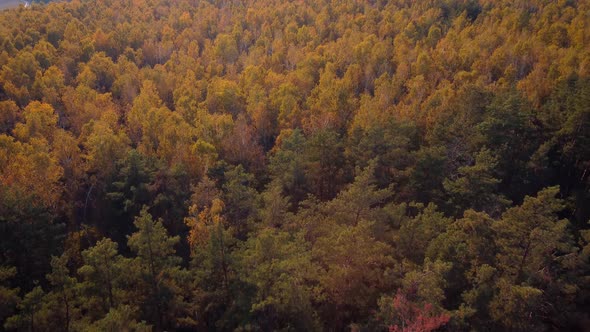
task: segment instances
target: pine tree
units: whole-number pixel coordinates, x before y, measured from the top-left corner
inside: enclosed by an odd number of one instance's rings
[[[52,288],[45,298],[46,304],[50,313],[49,323],[51,328],[59,329],[67,332],[72,328],[73,322],[79,318],[80,313],[77,301],[79,298],[76,278],[70,276],[70,272],[68,267],[69,257],[65,254],[59,257],[52,257],[51,262],[52,272],[46,276]]]
[[[10,284],[12,279],[16,276],[16,268],[10,267],[0,266],[0,323],[3,324],[6,318],[7,318],[13,314],[19,301],[19,288],[12,288]]]
[[[102,317],[109,312],[110,309],[118,307],[128,295],[124,288],[130,285],[125,285],[126,268],[129,264],[130,260],[122,257],[118,253],[118,247],[116,243],[107,238],[105,238],[96,243],[96,245],[82,252],[84,265],[78,269],[78,274],[82,277],[83,281],[80,286],[84,300],[82,304],[88,311],[90,316],[95,318]]]
[[[133,259],[132,264],[138,273],[138,292],[141,297],[143,316],[153,321],[157,330],[163,330],[174,326],[176,317],[182,317],[182,312],[175,312],[181,309],[184,294],[181,290],[186,273],[180,266],[181,259],[175,255],[176,251],[174,247],[180,240],[179,236],[169,237],[160,220],[153,220],[145,206],[136,218],[134,224],[138,231],[128,237],[128,245],[137,256]]]
[[[510,201],[506,199],[503,195],[498,194],[498,188],[501,181],[495,177],[493,173],[497,166],[497,158],[494,157],[489,150],[483,148],[476,156],[474,165],[470,166],[465,166],[458,168],[458,177],[452,180],[448,178],[444,180],[443,185],[446,192],[449,197],[448,203],[450,206],[450,211],[455,211],[455,214],[460,214],[464,211],[471,208],[477,211],[482,211],[495,216],[500,214],[504,207],[509,205]]]

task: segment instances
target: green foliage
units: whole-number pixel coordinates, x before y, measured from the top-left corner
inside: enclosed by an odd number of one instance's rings
[[[12,315],[16,308],[16,305],[19,301],[18,292],[19,294],[19,288],[12,288],[10,285],[11,280],[16,274],[16,268],[0,267],[0,320],[3,321]]]
[[[508,185],[511,189],[508,193],[508,199],[512,196],[521,197],[526,194],[530,194],[539,188],[529,188],[527,163],[540,143],[538,131],[535,127],[534,115],[530,105],[517,91],[511,90],[499,94],[491,101],[486,119],[477,125],[483,143],[497,159],[498,164],[495,168],[499,178],[503,185]]]
[[[424,147],[414,153],[415,162],[410,172],[409,183],[410,188],[419,202],[427,202],[438,201],[442,195],[446,157],[445,151],[445,147]]]
[[[258,192],[253,188],[255,179],[252,174],[245,172],[243,166],[239,165],[229,170],[224,174],[225,182],[222,187],[223,191],[223,199],[226,205],[225,214],[230,225],[235,226],[240,238],[244,236],[247,230],[249,219],[254,216],[258,198]]]
[[[0,104],[0,133],[7,133],[13,128],[15,123],[16,123],[18,111],[18,107],[14,101],[2,101]]]
[[[33,330],[40,325],[42,326],[43,313],[42,309],[44,293],[42,288],[37,285],[34,289],[25,295],[18,305],[19,313],[16,315],[9,317],[4,325],[5,328],[10,329],[24,329]]]
[[[121,306],[119,309],[112,308],[104,318],[89,326],[86,331],[90,332],[99,331],[113,331],[146,332],[153,330],[151,325],[149,325],[144,322],[137,322],[134,318],[135,315],[129,306]]]
[[[341,181],[343,171],[342,168],[344,161],[342,142],[337,132],[323,129],[318,131],[311,135],[307,141],[305,151],[306,161],[305,159],[306,173],[308,178],[311,193],[323,200],[329,199],[334,197],[338,191],[338,185]]]
[[[469,297],[478,296],[480,290],[476,290],[480,281],[474,282],[473,279],[481,280],[481,270],[486,271],[486,267],[494,266],[497,249],[495,242],[496,235],[492,228],[494,220],[485,213],[468,210],[461,219],[456,220],[447,226],[446,231],[435,237],[429,244],[426,251],[426,258],[432,261],[439,260],[452,263],[447,279],[449,286],[445,291],[445,305],[450,308],[457,308],[464,302],[463,298],[467,292]],[[472,283],[474,289],[466,289],[465,285]]]
[[[274,151],[270,157],[268,169],[273,179],[280,182],[284,189],[286,194],[291,197],[295,203],[303,200],[307,191],[307,181],[305,173],[305,166],[304,151],[306,143],[306,139],[301,130],[296,129],[292,131],[283,131],[280,135]]]
[[[497,294],[494,299],[490,304],[490,314],[495,320],[499,321],[501,325],[508,329],[527,330],[539,328],[539,322],[532,314],[539,310],[541,305],[541,299],[542,291],[533,287],[514,285],[501,279],[498,285],[499,289]]]
[[[537,197],[527,197],[521,206],[512,208],[506,211],[498,222],[494,223],[493,228],[498,234],[497,242],[499,246],[498,260],[507,277],[517,282],[527,280],[537,274],[550,265],[557,255],[572,252],[571,238],[567,231],[568,221],[563,219],[559,219],[558,214],[564,208],[563,201],[555,197],[559,191],[559,187],[550,187],[538,193]]]
[[[112,185],[113,190],[107,194],[107,197],[120,208],[120,213],[125,213],[128,215],[135,215],[140,209],[141,205],[147,203],[149,198],[149,185],[154,177],[154,165],[150,165],[150,160],[135,150],[131,150],[128,154],[127,158],[119,165],[119,173]]]
[[[240,253],[241,279],[255,287],[256,291],[252,302],[251,313],[260,327],[269,328],[273,330],[315,330],[319,328],[316,315],[312,305],[317,286],[314,281],[317,277],[317,268],[312,262],[309,249],[301,234],[293,236],[285,232],[266,228],[244,243],[244,247]]]
[[[260,217],[262,224],[268,227],[272,227],[279,228],[290,221],[292,215],[289,211],[291,207],[288,196],[284,198],[282,186],[278,181],[272,181],[267,188],[261,195],[262,201],[262,205],[260,209]]]
[[[97,242],[95,246],[83,251],[82,253],[84,265],[78,269],[78,273],[83,279],[79,287],[85,299],[82,305],[89,312],[90,316],[96,318],[101,317],[108,313],[111,308],[115,308],[121,304],[127,296],[127,291],[123,288],[127,286],[125,282],[125,271],[130,262],[118,254],[118,245],[110,239],[106,238]]]
[[[137,255],[130,264],[131,271],[138,274],[136,294],[143,303],[144,316],[154,322],[156,328],[162,329],[173,325],[176,317],[182,317],[181,313],[174,310],[181,310],[183,301],[182,282],[186,272],[180,268],[181,258],[175,255],[176,251],[174,247],[179,241],[179,236],[169,237],[160,220],[153,220],[145,206],[136,218],[134,224],[138,231],[128,237],[128,244],[130,248]]]
[[[410,122],[404,123],[399,123],[391,119],[387,119],[385,123],[377,121],[366,128],[352,126],[353,130],[349,135],[349,142],[345,151],[347,158],[351,159],[354,165],[358,167],[365,167],[371,160],[376,159],[375,172],[376,181],[381,185],[386,185],[393,182],[397,185],[405,185],[396,187],[406,189],[407,181],[407,168],[411,165],[412,161],[411,151],[416,148],[416,129],[414,124]],[[361,107],[357,116],[361,117],[363,111]]]
[[[375,175],[376,161],[372,160],[366,168],[361,171],[357,170],[359,173],[355,178],[353,183],[341,191],[335,199],[331,201],[328,207],[332,215],[339,223],[353,225],[358,224],[361,220],[372,221],[383,221],[384,217],[380,213],[379,207],[389,198],[393,195],[392,188],[378,189],[375,184]]]
[[[423,204],[416,204],[411,208],[417,208],[419,212],[415,217],[408,217],[403,220],[396,238],[397,245],[402,257],[406,258],[417,264],[421,264],[424,259],[426,249],[429,243],[447,228],[451,220],[445,217],[443,213],[437,211],[437,206],[432,203],[425,207]]]
[[[497,195],[500,180],[495,178],[492,173],[497,165],[497,159],[492,156],[489,150],[483,149],[476,156],[474,166],[463,166],[458,168],[458,176],[455,180],[445,179],[443,183],[446,192],[449,197],[449,203],[455,211],[460,212],[469,209],[486,212],[493,215],[498,215],[503,208],[511,203],[501,195]]]
[[[322,294],[325,298],[325,305],[320,309],[323,321],[341,327],[347,322],[354,321],[368,314],[375,304],[380,293],[388,289],[389,283],[388,272],[394,263],[391,255],[392,249],[389,245],[375,239],[374,224],[363,220],[354,226],[331,224],[329,233],[322,237],[318,238],[312,249],[313,258],[320,267],[318,279],[322,289]],[[362,247],[356,244],[363,243]]]
[[[51,262],[52,272],[46,276],[53,289],[44,298],[46,309],[49,313],[47,324],[49,329],[58,329],[68,331],[73,322],[80,314],[76,307],[75,301],[78,299],[78,291],[76,285],[76,278],[71,277],[67,265],[69,260],[68,255],[64,254],[59,257],[52,256]]]
[[[203,204],[194,205],[190,208],[193,214],[198,207],[204,208],[197,215],[186,218],[185,222],[191,229],[189,236],[189,242],[191,246],[191,271],[194,283],[193,296],[193,304],[200,318],[197,322],[199,327],[207,330],[235,328],[248,315],[250,308],[244,307],[249,303],[244,293],[248,292],[246,285],[237,277],[238,269],[234,252],[238,242],[234,236],[234,230],[225,226],[222,216],[223,204],[218,198],[204,197]],[[207,182],[199,184],[199,188],[205,190]]]
[[[118,167],[118,171],[114,178],[114,180],[107,188],[106,198],[108,199],[108,207],[112,214],[113,222],[108,223],[105,228],[107,234],[120,235],[129,233],[132,229],[131,224],[132,218],[138,214],[143,205],[151,203],[153,195],[150,187],[155,177],[156,167],[154,160],[141,154],[135,150],[130,150],[125,159],[120,161]]]
[[[51,269],[50,265],[51,255],[57,254],[63,249],[62,242],[65,228],[63,224],[56,222],[55,217],[45,208],[37,206],[34,197],[15,197],[9,193],[5,193],[6,188],[0,188],[0,196],[2,194],[0,220],[1,233],[0,250],[2,254],[0,258],[2,265],[16,266],[16,273],[15,284],[24,291],[31,289],[36,280],[42,280]]]

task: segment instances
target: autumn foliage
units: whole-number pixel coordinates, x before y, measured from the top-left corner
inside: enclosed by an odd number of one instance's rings
[[[0,331],[486,331],[582,331],[590,325],[590,18],[590,1],[424,0],[305,0],[75,0],[38,3],[0,11]]]
[[[398,322],[389,326],[389,332],[425,332],[434,331],[443,326],[450,320],[450,315],[442,314],[436,315],[433,311],[433,304],[427,303],[420,307],[408,300],[405,295],[398,292],[393,300],[393,308],[396,316],[395,321]]]

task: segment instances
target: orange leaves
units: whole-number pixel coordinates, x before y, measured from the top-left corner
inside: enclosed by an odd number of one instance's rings
[[[0,135],[0,186],[5,189],[0,192],[0,196],[9,195],[16,203],[27,204],[20,198],[31,197],[36,198],[35,202],[42,206],[52,208],[56,208],[63,189],[60,183],[60,180],[63,174],[63,168],[59,166],[56,159],[50,153],[46,141],[35,138],[31,139],[29,143],[16,142],[13,138],[5,135]]]
[[[189,209],[189,217],[184,219],[185,224],[189,227],[188,241],[192,252],[206,245],[210,238],[210,230],[213,225],[216,229],[219,224],[223,224],[224,220],[221,214],[225,205],[220,199],[216,198],[212,200],[210,206],[199,209],[197,205],[192,205]]]
[[[129,148],[130,141],[125,133],[116,129],[112,124],[108,122],[108,116],[103,116],[103,119],[96,121],[92,121],[85,126],[81,138],[82,143],[85,149],[86,168],[86,172],[97,173],[103,177],[112,174],[115,170],[115,162],[124,158]]]
[[[51,105],[35,101],[29,104],[24,110],[23,115],[25,122],[17,124],[14,130],[14,136],[20,140],[26,142],[30,141],[33,138],[41,138],[51,142],[53,141],[53,136],[58,118]]]
[[[437,314],[435,313],[431,304],[427,303],[420,307],[408,300],[408,298],[402,293],[398,292],[398,293],[393,300],[393,308],[395,311],[398,321],[398,323],[389,326],[389,332],[427,332],[436,330],[448,323],[450,319],[450,316],[446,314]]]
[[[80,85],[74,89],[71,86],[65,89],[62,100],[65,108],[63,120],[74,134],[79,134],[84,126],[93,120],[96,121],[108,113],[112,113],[116,114],[117,108],[113,102],[110,93],[101,94],[87,86]]]
[[[157,92],[154,84],[150,81],[145,81],[140,94],[135,100],[132,108],[127,115],[127,125],[133,143],[137,145],[137,149],[144,154],[150,156],[156,156],[170,165],[177,163],[183,163],[191,169],[193,175],[199,174],[205,166],[199,163],[199,158],[194,156],[195,146],[197,139],[197,129],[191,126],[183,119],[179,113],[173,112],[164,105]]]

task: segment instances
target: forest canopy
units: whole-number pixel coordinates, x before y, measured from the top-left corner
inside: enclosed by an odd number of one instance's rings
[[[359,1],[293,0],[73,0],[0,11],[0,331],[276,331],[584,331],[590,323],[590,1],[391,0]]]

